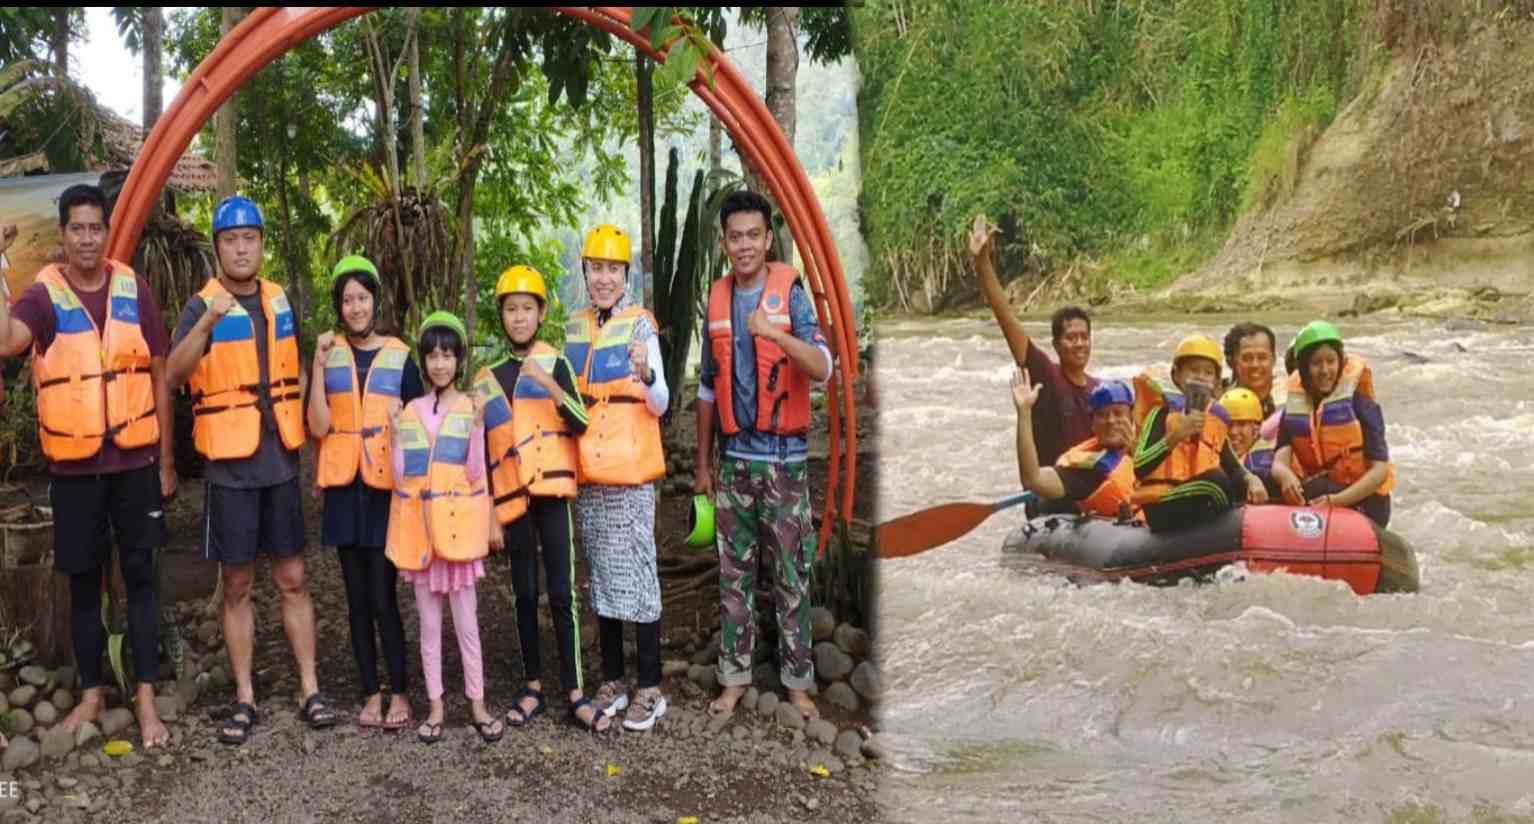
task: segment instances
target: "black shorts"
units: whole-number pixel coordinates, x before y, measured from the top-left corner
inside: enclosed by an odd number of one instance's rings
[[[54,565],[57,572],[68,575],[86,572],[99,567],[109,559],[113,542],[124,549],[149,549],[163,546],[167,535],[157,463],[142,468],[103,475],[71,476],[53,475],[50,481],[49,494],[54,513]]]
[[[245,489],[206,484],[202,546],[203,558],[234,566],[253,563],[259,553],[275,559],[286,558],[303,553],[306,538],[299,481],[296,477],[286,482],[268,487]]]

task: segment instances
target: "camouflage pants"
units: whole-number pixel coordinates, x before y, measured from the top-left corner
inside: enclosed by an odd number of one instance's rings
[[[722,626],[717,679],[722,686],[745,686],[751,682],[756,630],[753,577],[756,573],[759,548],[774,575],[773,590],[779,634],[779,655],[782,684],[791,689],[809,689],[814,683],[810,613],[810,572],[815,550],[805,463],[781,464],[725,458],[721,460],[719,493],[716,497],[716,538],[720,561],[721,614]]]

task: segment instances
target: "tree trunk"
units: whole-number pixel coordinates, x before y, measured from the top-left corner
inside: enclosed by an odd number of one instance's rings
[[[653,65],[649,59],[636,51],[638,137],[640,160],[641,227],[641,265],[643,281],[643,302],[645,307],[653,310],[653,282],[655,211],[655,147],[653,93]]]
[[[710,113],[709,118],[709,171],[711,175],[722,168],[722,127],[718,119]]]
[[[70,24],[69,17],[70,7],[56,7],[53,15],[54,23],[51,41],[51,47],[56,75],[61,78],[67,77],[68,63],[68,49],[70,37]]]
[[[475,270],[475,246],[473,228],[473,198],[479,164],[477,158],[464,176],[461,184],[457,215],[460,232],[458,253],[459,275],[462,279],[463,319],[468,339],[466,344],[472,347],[474,332],[478,285]]]
[[[796,78],[799,60],[796,36],[800,12],[799,7],[773,7],[767,13],[766,105],[786,137],[789,147],[794,147],[796,127]],[[791,239],[784,237],[788,258],[787,262],[792,264],[793,252]],[[759,191],[766,191],[765,181],[758,177],[750,182]]]
[[[408,42],[408,86],[410,113],[410,132],[412,143],[412,185],[419,191],[424,191],[427,181],[426,156],[422,102],[422,86],[420,70],[419,47],[420,32],[417,28]]]
[[[238,92],[229,98],[218,110],[215,116],[216,197],[220,200],[236,193],[238,172],[237,155],[237,108]],[[221,34],[226,35],[246,16],[242,7],[224,7],[222,11]]]
[[[164,17],[162,7],[146,7],[144,11],[143,32],[143,104],[142,121],[145,141],[163,112],[164,55],[163,48]],[[173,206],[168,191],[163,197],[156,200],[156,208],[173,212]]]

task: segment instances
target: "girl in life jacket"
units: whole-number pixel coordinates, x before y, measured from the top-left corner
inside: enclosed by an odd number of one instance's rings
[[[1012,392],[1018,415],[1017,432],[1017,455],[1020,479],[1024,487],[1048,501],[1067,500],[1078,512],[1113,518],[1125,517],[1130,513],[1135,477],[1129,450],[1133,444],[1134,426],[1132,414],[1133,395],[1128,384],[1116,380],[1100,382],[1089,395],[1093,437],[1067,450],[1052,468],[1040,468],[1032,430],[1032,410],[1043,384],[1032,384],[1028,371],[1014,369]]]
[[[1382,527],[1387,526],[1391,511],[1390,493],[1394,484],[1382,411],[1375,399],[1371,369],[1361,356],[1345,353],[1342,338],[1336,327],[1326,321],[1315,321],[1300,330],[1291,349],[1295,353],[1296,369],[1288,378],[1288,390],[1273,463],[1273,476],[1287,503],[1320,507],[1339,506],[1356,508]]]
[[[386,553],[414,589],[420,622],[421,658],[430,706],[429,715],[416,731],[423,743],[434,743],[441,738],[444,713],[441,649],[443,601],[451,608],[474,726],[487,744],[499,740],[505,726],[486,709],[475,582],[484,575],[483,559],[488,553],[491,512],[483,453],[485,404],[478,396],[472,397],[456,388],[464,366],[466,331],[460,319],[440,310],[427,316],[420,329],[417,346],[431,392],[408,403],[391,421],[394,438],[392,454],[394,489],[388,523]]]
[[[1260,479],[1246,471],[1229,444],[1230,414],[1213,399],[1214,387],[1218,386],[1222,367],[1220,347],[1203,334],[1185,337],[1174,354],[1171,388],[1164,386],[1146,373],[1135,378],[1135,414],[1140,434],[1135,448],[1136,502],[1143,510],[1147,524],[1155,531],[1185,528],[1210,520],[1244,500],[1253,503],[1265,503],[1268,495]]]
[[[1236,387],[1227,390],[1218,403],[1230,416],[1229,439],[1232,450],[1248,472],[1257,476],[1263,483],[1269,498],[1276,498],[1280,493],[1272,479],[1272,467],[1276,446],[1277,417],[1273,417],[1275,437],[1267,437],[1264,432],[1268,425],[1263,417],[1263,405],[1255,392],[1242,387]]]

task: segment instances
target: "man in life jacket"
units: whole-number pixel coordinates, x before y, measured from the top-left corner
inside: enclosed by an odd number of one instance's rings
[[[303,387],[297,338],[297,319],[281,286],[260,277],[264,239],[262,216],[254,203],[238,195],[224,199],[214,210],[212,228],[219,273],[187,302],[175,330],[167,377],[173,388],[188,382],[192,394],[194,446],[206,458],[202,557],[221,562],[224,635],[236,686],[237,711],[218,732],[221,742],[242,745],[258,719],[251,676],[254,630],[250,593],[258,554],[269,556],[273,581],[279,591],[284,627],[298,664],[300,717],[315,729],[335,724],[336,714],[319,692],[315,664],[314,604],[306,587],[304,562],[305,528],[299,478],[299,451],[305,440]]]
[[[1224,389],[1243,388],[1250,391],[1259,402],[1259,410],[1262,416],[1261,437],[1271,440],[1276,438],[1279,410],[1272,396],[1276,358],[1276,337],[1270,327],[1256,322],[1243,322],[1235,325],[1228,331],[1223,341],[1224,355],[1232,371],[1230,378],[1223,383]]]
[[[806,475],[811,382],[822,383],[832,375],[832,357],[815,320],[811,303],[792,266],[766,260],[772,241],[770,204],[758,193],[742,191],[726,196],[720,210],[721,243],[732,270],[711,286],[696,408],[695,491],[716,498],[716,530],[721,572],[721,644],[717,678],[723,690],[708,710],[715,715],[731,713],[752,679],[756,613],[753,582],[759,550],[773,573],[778,620],[781,680],[791,701],[807,719],[819,714],[807,691],[815,684],[811,647],[809,576],[815,549]],[[724,434],[717,489],[714,474],[714,430],[716,423]]]
[[[1051,318],[1052,345],[1059,362],[1055,363],[1028,336],[1021,322],[1013,312],[994,270],[991,251],[993,234],[998,230],[977,214],[969,240],[969,247],[981,290],[991,307],[1018,368],[1026,370],[1041,387],[1038,401],[1032,408],[1032,426],[1041,465],[1052,465],[1073,446],[1091,437],[1093,430],[1089,397],[1098,382],[1086,372],[1091,353],[1091,319],[1084,309],[1073,306],[1062,307]]]
[[[1135,481],[1134,462],[1128,451],[1134,440],[1133,397],[1130,387],[1122,381],[1112,380],[1099,383],[1088,398],[1092,413],[1093,436],[1078,444],[1061,456],[1052,468],[1040,468],[1032,433],[1031,409],[1038,400],[1042,386],[1032,383],[1026,370],[1015,370],[1012,382],[1012,394],[1018,412],[1017,450],[1020,479],[1024,487],[1047,500],[1069,500],[1080,513],[1115,518],[1127,516],[1131,509]]]
[[[1390,494],[1394,485],[1394,470],[1390,461],[1382,410],[1375,398],[1370,367],[1360,355],[1345,353],[1342,338],[1336,327],[1326,321],[1315,321],[1300,330],[1292,346],[1298,366],[1288,380],[1288,390],[1273,463],[1273,476],[1286,501],[1295,505],[1355,507],[1383,527],[1388,525],[1391,512]]]
[[[104,708],[102,661],[107,642],[100,611],[103,578],[115,538],[127,599],[128,634],[137,685],[135,705],[144,746],[159,747],[170,738],[154,707],[154,685],[159,669],[159,610],[155,591],[154,552],[167,540],[163,503],[175,495],[172,411],[165,377],[166,333],[152,287],[126,265],[104,256],[109,230],[104,193],[96,186],[78,185],[66,189],[59,198],[59,227],[65,263],[45,266],[11,309],[8,283],[0,277],[0,356],[14,356],[31,349],[39,440],[49,466],[56,571],[69,579],[71,599],[71,639],[83,694],[80,702],[54,729],[72,731],[98,720]]]
[[[1212,339],[1197,334],[1184,337],[1173,356],[1172,387],[1163,386],[1146,372],[1135,378],[1135,415],[1140,433],[1135,451],[1136,503],[1143,508],[1147,524],[1155,531],[1184,528],[1210,520],[1245,499],[1252,503],[1265,503],[1268,495],[1260,479],[1246,471],[1232,450],[1228,438],[1230,416],[1214,399],[1213,393],[1220,380],[1221,351]]]
[[[1228,437],[1232,450],[1248,472],[1257,476],[1263,483],[1269,498],[1276,497],[1279,493],[1272,479],[1272,465],[1276,447],[1275,439],[1264,436],[1261,430],[1264,426],[1262,405],[1255,393],[1243,387],[1228,389],[1219,401],[1219,405],[1228,413],[1230,420]]]

